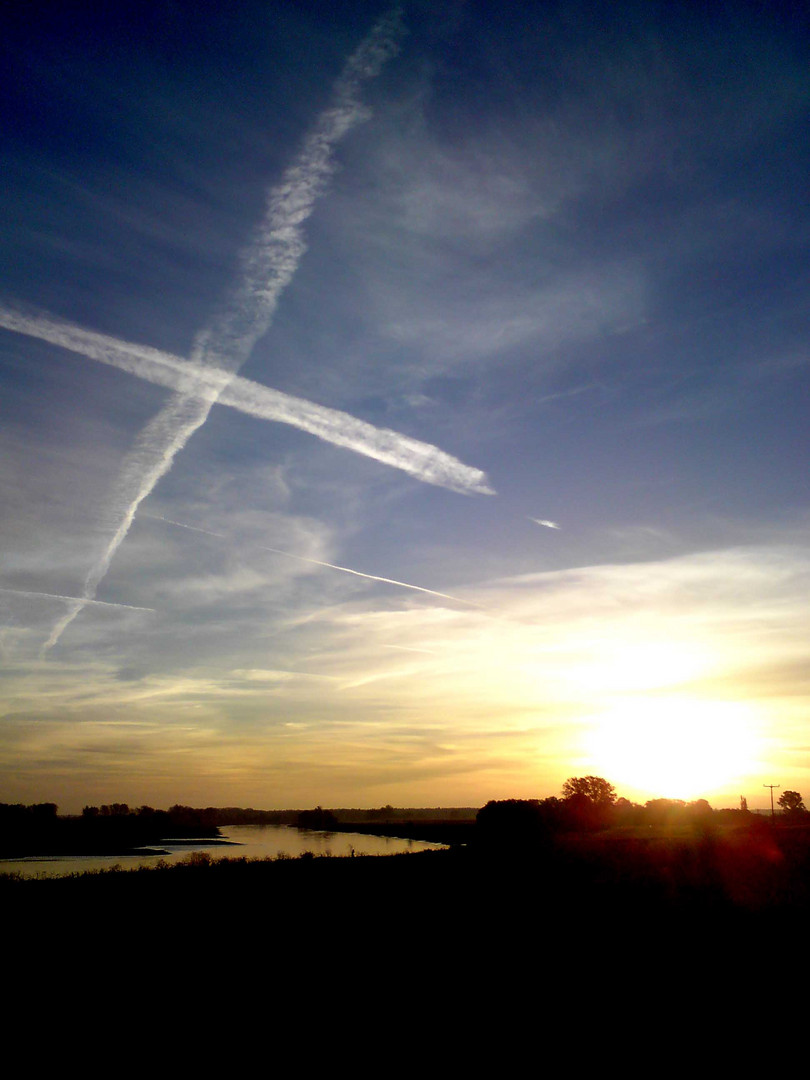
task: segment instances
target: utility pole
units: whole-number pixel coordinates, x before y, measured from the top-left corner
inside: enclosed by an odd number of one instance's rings
[[[770,789],[771,809],[772,822],[775,817],[774,805],[773,796],[773,792],[774,788],[778,788],[782,785],[776,784],[763,784],[763,787]]]

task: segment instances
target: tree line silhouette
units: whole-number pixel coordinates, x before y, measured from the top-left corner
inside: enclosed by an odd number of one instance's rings
[[[134,810],[122,803],[98,806],[85,806],[80,817],[59,817],[57,804],[43,803],[27,806],[20,804],[0,804],[0,857],[9,858],[40,854],[123,854],[132,849],[157,844],[169,838],[185,839],[214,838],[220,835],[214,812],[176,805],[166,811],[144,806]]]
[[[561,832],[591,832],[613,828],[655,828],[703,830],[718,824],[751,824],[758,818],[748,810],[746,800],[741,800],[741,808],[714,810],[705,798],[690,801],[668,798],[650,799],[644,805],[616,796],[615,787],[601,776],[570,777],[562,786],[561,797],[523,800],[513,799],[489,801],[477,814],[477,840],[485,845],[518,845],[530,837],[538,840]],[[785,790],[778,800],[781,811],[780,820],[793,824],[810,823],[810,818],[799,791]]]
[[[596,833],[611,829],[649,829],[703,833],[717,825],[761,825],[762,819],[748,811],[744,798],[739,809],[713,809],[707,800],[651,799],[642,805],[616,795],[615,787],[604,778],[591,775],[566,779],[558,798],[491,800],[477,812],[472,808],[440,808],[398,809],[391,806],[358,810],[317,808],[305,810],[263,811],[250,808],[195,808],[177,804],[164,811],[145,805],[132,810],[125,802],[84,807],[81,816],[59,817],[56,803],[0,804],[0,857],[9,858],[40,854],[121,854],[174,839],[219,838],[221,826],[254,824],[275,825],[284,824],[323,831],[352,830],[493,850],[515,850],[528,842],[545,843],[565,833]],[[810,823],[801,793],[785,789],[778,800],[781,824],[798,825]]]

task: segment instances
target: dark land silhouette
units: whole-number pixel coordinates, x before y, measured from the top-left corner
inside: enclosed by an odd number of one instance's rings
[[[479,811],[475,808],[427,808],[323,809],[258,810],[251,808],[195,808],[179,805],[161,811],[145,805],[135,809],[123,803],[85,807],[81,815],[60,816],[54,802],[26,806],[21,804],[0,804],[0,858],[9,859],[41,855],[124,855],[145,847],[158,847],[167,840],[218,839],[222,827],[250,825],[291,825],[312,830],[354,832],[451,844],[468,842]]]
[[[184,891],[192,882],[218,891],[283,880],[286,888],[300,876],[313,874],[338,879],[349,894],[365,887],[361,882],[397,878],[399,894],[408,895],[408,879],[462,896],[469,887],[476,898],[486,894],[489,876],[523,882],[537,905],[576,910],[582,896],[599,897],[600,909],[618,915],[669,910],[686,912],[800,910],[810,907],[810,817],[798,792],[784,791],[778,816],[761,816],[742,809],[713,809],[706,800],[653,799],[642,806],[617,797],[611,784],[597,776],[566,780],[561,798],[492,800],[482,808],[358,809],[263,811],[238,808],[193,808],[176,805],[165,811],[119,804],[85,808],[80,816],[61,817],[52,802],[30,806],[0,804],[0,852],[5,858],[54,854],[123,854],[173,838],[213,842],[221,837],[220,828],[233,824],[290,824],[323,831],[353,831],[440,842],[449,850],[414,856],[346,860],[312,856],[303,859],[247,860],[239,857],[213,861],[207,853],[195,852],[180,866],[161,865],[123,874],[104,872],[51,880],[17,881],[5,874],[1,884],[8,895],[13,891],[61,893],[114,890],[122,895],[148,890]],[[324,870],[302,870],[287,865],[305,862],[330,863]],[[531,880],[544,884],[540,894],[527,883]]]
[[[574,1017],[578,1036],[605,1020],[622,1039],[638,1031],[639,1017],[656,1015],[679,1033],[717,1012],[708,1003],[758,991],[765,973],[800,958],[810,915],[810,817],[800,810],[771,819],[741,810],[713,810],[706,804],[654,799],[643,808],[618,800],[583,802],[579,790],[564,798],[492,801],[471,817],[462,809],[443,824],[457,840],[444,850],[404,855],[344,858],[317,856],[256,860],[191,851],[181,863],[34,880],[0,875],[0,912],[25,950],[24,969],[33,976],[57,966],[80,985],[130,983],[133,969],[140,974],[128,993],[160,976],[195,1003],[186,1018],[237,989],[245,989],[259,1011],[281,1005],[311,1019],[339,1011],[364,1020],[371,1012],[392,1022],[436,1027],[475,1047],[480,1024],[533,1032],[551,1017]],[[384,806],[363,822],[369,830],[443,828],[435,809],[407,820],[405,811]],[[213,829],[235,815],[232,809],[204,823]],[[100,811],[86,818],[137,818]],[[54,811],[35,811],[52,822]]]
[[[125,804],[86,806],[81,816],[58,816],[56,803],[44,803],[28,806],[17,804],[0,804],[0,858],[16,858],[40,855],[123,855],[169,838],[188,839],[215,839],[221,835],[211,811],[176,805],[165,811],[145,806],[133,811]]]

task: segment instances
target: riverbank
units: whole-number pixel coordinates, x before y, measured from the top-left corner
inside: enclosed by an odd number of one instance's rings
[[[272,859],[239,856],[239,846],[220,839],[216,846],[232,846],[235,855],[221,858],[206,851],[190,851],[172,865],[160,862],[121,873],[119,868],[46,880],[25,880],[0,874],[0,889],[6,898],[24,894],[66,898],[72,895],[114,892],[121,901],[145,891],[152,895],[188,890],[222,894],[282,887],[298,894],[317,881],[317,893],[329,895],[331,903],[359,900],[365,891],[394,891],[388,901],[403,904],[403,897],[437,894],[468,903],[471,898],[491,900],[502,893],[530,899],[533,906],[574,910],[583,904],[616,914],[623,909],[661,913],[668,911],[810,912],[810,829],[771,828],[687,835],[566,834],[545,845],[503,848],[460,846],[440,850],[343,858],[307,850],[295,857],[283,853]]]

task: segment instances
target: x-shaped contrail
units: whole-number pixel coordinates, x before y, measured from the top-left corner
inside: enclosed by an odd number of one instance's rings
[[[43,651],[51,649],[81,610],[95,599],[96,593],[141,504],[172,466],[175,457],[206,419],[214,403],[220,401],[267,418],[290,422],[334,443],[354,449],[417,475],[423,480],[464,491],[491,493],[483,473],[462,464],[437,448],[368,425],[344,414],[260,387],[236,376],[257,342],[269,329],[282,291],[291,282],[306,248],[302,230],[333,170],[333,149],[346,133],[369,114],[359,101],[362,83],[378,74],[386,60],[397,52],[402,29],[399,10],[384,15],[350,58],[334,87],[331,103],[320,115],[293,163],[269,193],[266,213],[242,259],[242,277],[219,312],[197,336],[188,363],[143,347],[132,346],[41,317],[22,316],[7,309],[0,310],[0,325],[39,336],[173,388],[172,397],[141,432],[124,462],[110,515],[111,538],[88,573],[81,598],[70,600],[67,610],[54,626]]]

